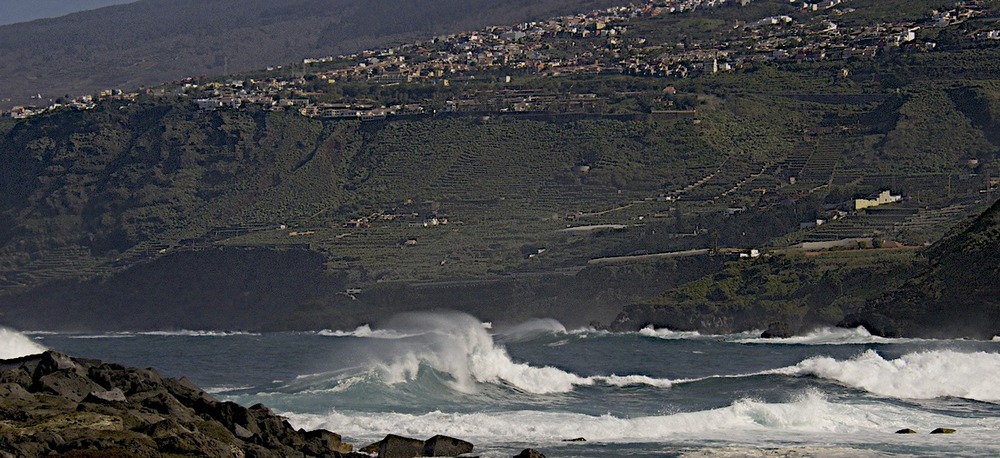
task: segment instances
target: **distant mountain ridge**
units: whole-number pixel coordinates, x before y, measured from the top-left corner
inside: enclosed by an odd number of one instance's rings
[[[355,0],[289,0],[278,2],[263,0],[142,0],[132,4],[0,27],[0,108],[43,102],[28,97],[41,95],[44,102],[67,95],[76,96],[112,88],[131,89],[197,75],[215,75],[293,63],[304,58],[347,53],[399,42],[404,39],[473,29],[492,24],[516,22],[578,12],[626,2],[619,0],[499,0],[425,0],[409,1],[393,0],[370,2]]]
[[[130,3],[137,0],[76,0],[72,1],[60,0],[0,0],[0,26],[46,18],[53,18],[77,12],[90,10],[108,6]]]

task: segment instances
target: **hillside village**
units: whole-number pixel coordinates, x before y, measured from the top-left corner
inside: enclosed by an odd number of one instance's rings
[[[675,42],[660,42],[630,28],[634,19],[689,14],[707,8],[742,8],[752,0],[650,0],[637,5],[508,26],[498,26],[344,56],[308,58],[290,67],[270,67],[267,72],[242,79],[208,80],[191,78],[176,85],[144,90],[148,93],[186,98],[203,110],[251,108],[295,110],[307,117],[377,119],[387,116],[428,114],[443,111],[550,111],[556,109],[599,113],[607,105],[594,93],[572,94],[504,89],[504,84],[525,76],[546,78],[575,75],[631,75],[663,78],[667,81],[743,69],[762,62],[828,61],[873,57],[894,47],[909,46],[931,53],[938,44],[921,38],[921,30],[952,26],[983,15],[985,0],[965,0],[944,11],[931,11],[919,21],[869,24],[862,20],[846,26],[837,22],[839,18],[850,19],[855,10],[848,0],[827,0],[819,3],[795,2],[793,14],[735,20],[727,32]],[[428,84],[446,87],[458,81],[479,78],[500,83],[500,89],[464,93],[444,101],[416,100],[406,104],[369,100],[328,100],[323,86],[352,82],[363,82],[386,86],[405,84]],[[37,107],[15,107],[3,115],[21,119],[61,109],[93,109],[95,101],[114,99],[134,100],[140,93],[109,90]],[[1000,40],[1000,24],[997,29],[973,30],[965,34],[968,41]]]
[[[904,98],[872,81],[852,82],[849,67],[896,55],[919,56],[977,47],[1000,47],[1000,19],[985,0],[957,1],[947,10],[929,11],[913,21],[870,23],[847,1],[769,3],[781,14],[747,18],[751,0],[651,0],[632,6],[455,34],[344,56],[324,57],[236,76],[191,78],[143,90],[110,90],[44,106],[15,108],[5,115],[26,120],[67,110],[89,111],[166,103],[215,123],[228,116],[278,115],[330,129],[384,129],[396,123],[423,133],[406,121],[462,122],[462,128],[491,133],[492,120],[611,121],[624,131],[614,146],[642,147],[650,142],[631,130],[649,120],[682,126],[668,131],[682,148],[689,135],[738,130],[731,144],[709,145],[697,138],[692,144],[723,153],[718,157],[691,156],[631,184],[616,175],[616,166],[646,168],[641,151],[578,157],[548,177],[488,156],[493,147],[508,152],[508,139],[477,138],[465,144],[483,151],[463,151],[425,188],[406,183],[404,171],[392,170],[381,180],[404,195],[340,205],[345,209],[320,207],[311,191],[285,197],[281,209],[248,215],[229,208],[202,225],[150,237],[126,249],[97,252],[72,243],[65,247],[41,246],[0,270],[0,287],[18,288],[68,276],[105,274],[183,250],[204,250],[223,245],[303,248],[323,253],[331,270],[395,264],[389,279],[430,281],[442,278],[519,274],[518,270],[574,272],[595,259],[650,256],[656,250],[710,251],[735,255],[763,248],[890,246],[894,237],[914,247],[934,240],[956,221],[975,213],[995,199],[1000,182],[995,161],[977,159],[975,149],[956,151],[959,158],[938,171],[919,163],[915,172],[882,157],[879,168],[857,151],[879,146]],[[744,75],[797,66],[824,85],[815,94],[768,79],[761,98],[771,104],[775,94],[799,104],[810,120],[771,130],[748,121],[708,115],[722,98],[707,88],[722,81],[737,94]],[[727,18],[721,27],[677,37],[665,32],[680,18],[698,17],[707,11]],[[324,134],[283,147],[292,150],[324,147]],[[771,212],[791,219],[788,234],[771,218]],[[159,215],[140,214],[134,220],[162,225]],[[274,188],[284,178],[276,173],[258,181]],[[633,229],[649,239],[640,243],[621,235]],[[179,141],[170,145],[174,152],[199,148]],[[394,154],[413,150],[385,140]],[[497,132],[517,134],[519,129],[498,123]],[[496,177],[532,175],[513,183]],[[404,169],[428,165],[403,161]],[[475,236],[460,237],[477,223]],[[380,163],[363,170],[371,178]],[[719,231],[729,246],[718,247]],[[647,242],[655,234],[667,242]],[[253,206],[249,197],[238,205]]]

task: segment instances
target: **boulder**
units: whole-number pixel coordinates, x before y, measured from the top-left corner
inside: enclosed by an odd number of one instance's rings
[[[391,434],[389,434],[383,440],[379,442],[378,453],[378,458],[408,458],[419,457],[423,455],[425,441]]]
[[[519,454],[514,456],[514,458],[545,458],[544,454],[534,449],[523,449]]]
[[[62,369],[44,373],[35,379],[29,391],[50,394],[65,398],[75,402],[80,402],[90,393],[96,391],[103,391],[103,387],[73,369]]]
[[[9,405],[15,406],[24,403],[32,402],[34,400],[34,396],[25,389],[22,385],[15,383],[0,383],[0,406]]]
[[[185,406],[179,401],[168,393],[164,388],[159,388],[148,391],[134,393],[128,397],[129,403],[138,405],[144,408],[161,415],[174,418],[183,423],[190,423],[200,419],[193,410]]]
[[[82,402],[86,402],[100,404],[127,403],[127,399],[121,389],[116,387],[110,390],[106,390],[92,391],[84,398]]]
[[[19,385],[25,388],[30,387],[33,381],[32,378],[31,373],[20,367],[10,369],[0,372],[0,384],[5,384],[10,383]]]
[[[171,418],[166,418],[156,423],[139,428],[138,431],[143,433],[155,439],[185,434],[190,434],[191,430],[185,427],[173,419]]]
[[[898,430],[894,433],[897,434],[915,434],[918,432],[910,428],[904,428],[902,429]]]
[[[956,432],[956,430],[951,428],[936,428],[929,433],[932,434],[951,434]]]
[[[432,457],[453,457],[472,452],[474,445],[471,443],[463,440],[441,435],[436,435],[424,442],[423,456]]]
[[[319,455],[324,451],[334,451],[340,453],[350,453],[354,448],[349,444],[343,444],[341,435],[321,429],[313,431],[301,431],[306,441],[303,451],[309,454]]]
[[[787,323],[781,322],[774,322],[769,324],[766,330],[761,333],[760,337],[768,339],[773,338],[787,338],[792,336],[793,334],[791,327]]]

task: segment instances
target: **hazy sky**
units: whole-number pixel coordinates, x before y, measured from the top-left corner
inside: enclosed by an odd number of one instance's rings
[[[4,25],[42,18],[58,17],[75,12],[93,9],[111,5],[131,3],[137,0],[0,0],[0,25]]]

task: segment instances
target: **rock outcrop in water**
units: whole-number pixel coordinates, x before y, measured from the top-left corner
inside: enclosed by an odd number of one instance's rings
[[[352,447],[341,442],[341,436],[325,430],[307,431],[294,429],[287,421],[260,404],[247,408],[234,403],[217,401],[188,380],[163,377],[152,369],[135,369],[93,360],[77,359],[52,351],[0,362],[0,456],[48,456],[73,452],[73,456],[120,456],[157,457],[165,454],[220,457],[337,457],[350,453]]]

